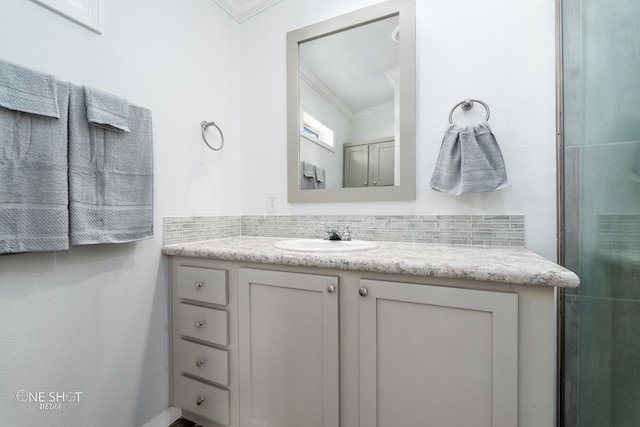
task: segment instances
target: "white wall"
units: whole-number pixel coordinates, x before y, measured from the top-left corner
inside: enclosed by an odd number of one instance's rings
[[[377,139],[389,137],[395,138],[395,106],[392,102],[388,104],[374,108],[366,112],[358,114],[354,117],[351,128],[351,132],[347,140],[351,142],[370,141]]]
[[[0,0],[0,57],[33,68],[54,74],[61,80],[88,85],[122,96],[153,111],[155,163],[155,239],[130,244],[75,247],[67,252],[0,256],[0,424],[22,426],[140,426],[166,408],[169,402],[168,349],[168,267],[160,254],[163,216],[183,214],[238,214],[240,207],[239,142],[233,110],[236,106],[234,74],[239,25],[210,0],[193,0],[186,2],[143,0],[103,0],[103,35],[98,35],[30,1]],[[63,403],[60,410],[39,410],[36,403],[18,403],[15,394],[19,391],[48,392],[82,392],[79,402]],[[215,120],[226,133],[225,150],[214,154],[201,143],[199,122]]]
[[[373,4],[375,0],[285,0],[241,25],[243,60],[242,75],[246,115],[239,117],[243,125],[251,118],[251,127],[267,130],[265,137],[256,138],[246,132],[248,126],[241,126],[244,156],[243,163],[242,214],[266,214],[265,192],[278,192],[279,214],[525,214],[527,247],[551,259],[556,258],[555,80],[555,28],[554,1],[514,0],[458,0],[431,2],[417,0],[417,200],[413,202],[387,203],[286,204],[286,105],[285,32],[340,14]],[[468,97],[478,98],[488,103],[491,109],[490,124],[503,151],[512,188],[488,194],[453,196],[433,191],[428,185],[451,109],[456,103]],[[275,172],[253,180],[253,171],[263,169],[266,164]],[[469,112],[474,120],[484,118],[484,109],[480,105]]]
[[[548,257],[555,258],[555,192],[554,17],[553,2],[503,0],[428,2],[417,1],[418,45],[418,196],[415,202],[358,204],[286,205],[285,34],[290,30],[371,4],[374,0],[284,0],[239,26],[211,0],[192,0],[188,2],[141,0],[112,0],[103,2],[103,35],[93,33],[29,1],[0,0],[0,57],[56,75],[60,79],[95,86],[153,110],[156,172],[155,239],[131,244],[73,248],[69,252],[2,256],[0,262],[0,412],[6,425],[140,425],[162,411],[168,403],[168,362],[167,265],[160,255],[162,216],[172,215],[266,214],[265,193],[278,192],[280,214],[477,214],[521,213],[526,215],[527,246]],[[504,153],[513,188],[496,193],[455,197],[434,192],[427,187],[451,107],[465,97],[479,97],[492,107],[491,123]],[[83,392],[80,402],[64,404],[59,411],[42,411],[28,403],[19,403],[14,396],[22,389],[32,392]],[[225,132],[226,146],[215,154],[201,144],[199,121],[215,120]]]
[[[326,175],[325,185],[327,189],[336,188],[342,188],[343,182],[343,146],[351,129],[351,121],[329,101],[304,80],[300,82],[300,97],[304,111],[319,121],[333,131],[333,151],[328,149],[305,138],[300,137],[300,160],[309,162],[325,170]]]

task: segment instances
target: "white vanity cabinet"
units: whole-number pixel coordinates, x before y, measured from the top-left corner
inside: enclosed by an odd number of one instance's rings
[[[518,298],[517,294],[360,279],[359,296],[360,425],[381,427],[444,426],[504,427],[517,426],[517,394]]]
[[[172,278],[172,338],[173,404],[181,408],[185,416],[207,427],[231,426],[236,427],[413,427],[417,426],[470,427],[552,427],[554,423],[554,288],[493,282],[238,261],[229,261],[173,256],[171,260]],[[199,296],[197,288],[205,273],[212,272],[220,285],[226,277],[227,292],[211,300]],[[201,320],[214,331],[204,337],[196,324]],[[215,317],[195,317],[191,310]]]
[[[230,341],[235,341],[231,335],[230,324],[228,271],[224,269],[207,268],[181,263],[172,265],[172,393],[174,405],[180,407],[192,418],[202,417],[217,426],[232,426],[230,386],[231,382],[230,367],[232,358],[237,357],[229,348]]]
[[[339,423],[339,359],[338,278],[334,276],[315,275],[255,269],[239,268],[238,273],[239,302],[240,416],[241,426],[250,427],[274,426],[337,427]]]

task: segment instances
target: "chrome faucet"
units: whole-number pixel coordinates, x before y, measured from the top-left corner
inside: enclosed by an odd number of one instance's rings
[[[324,233],[323,240],[332,240],[351,241],[351,233],[350,226],[346,225],[342,233],[339,226],[333,227],[325,224],[325,229]]]

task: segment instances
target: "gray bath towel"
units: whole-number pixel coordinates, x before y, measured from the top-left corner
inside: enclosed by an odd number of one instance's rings
[[[72,84],[70,89],[69,122],[69,191],[70,227],[71,245],[129,242],[153,237],[153,168],[151,111],[130,104],[128,120],[130,132],[114,132],[88,123],[84,89]]]
[[[326,177],[326,172],[324,168],[321,168],[316,166],[315,168],[316,182],[316,187],[314,188],[321,189],[326,189],[326,181],[325,183]]]
[[[0,59],[0,106],[12,110],[45,116],[49,117],[60,118],[60,112],[57,97],[57,79],[52,75],[40,72]]]
[[[301,161],[301,190],[314,189],[316,186],[315,169],[315,165],[305,161]]]
[[[507,180],[504,160],[500,149],[495,138],[490,129],[488,123],[484,122],[474,126],[461,127],[452,123],[445,134],[430,185],[435,190],[457,195],[468,193],[488,192],[505,188],[512,186]]]
[[[124,99],[88,86],[84,86],[84,91],[87,109],[87,118],[89,123],[113,131],[122,131],[129,132],[128,122],[129,116],[129,102]]]
[[[60,113],[59,118],[50,117],[17,111],[13,111],[16,105],[11,109],[0,107],[0,253],[55,251],[69,249],[68,231],[67,140],[68,84],[59,82],[56,85],[57,100],[56,108]]]

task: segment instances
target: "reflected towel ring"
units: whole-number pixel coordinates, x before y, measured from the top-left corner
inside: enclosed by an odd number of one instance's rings
[[[203,140],[207,146],[211,149],[215,151],[218,151],[222,149],[224,145],[224,136],[222,130],[213,122],[202,121],[201,124],[201,131]],[[211,126],[214,126],[218,131],[220,133],[221,141],[220,147],[216,148],[212,147],[208,142],[205,135],[205,131]]]
[[[478,102],[485,108],[486,112],[486,116],[485,121],[488,121],[490,116],[490,110],[487,104],[480,100],[467,98],[454,106],[451,110],[449,116],[449,120],[450,124],[453,124],[452,116],[454,111],[458,106],[462,106],[462,109],[466,111],[472,108],[474,102]]]

